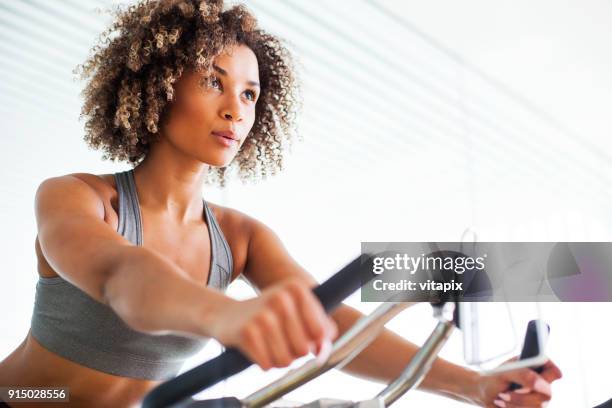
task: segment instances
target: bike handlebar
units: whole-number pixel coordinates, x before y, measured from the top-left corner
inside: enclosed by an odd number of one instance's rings
[[[253,363],[236,348],[230,348],[218,356],[158,386],[146,395],[142,404],[142,408],[160,408],[167,407],[193,395],[248,368]],[[362,269],[362,264],[371,263],[371,257],[360,255],[326,281],[313,289],[313,293],[321,303],[326,313],[330,313],[345,299],[373,277],[373,273],[361,273],[362,270],[369,271],[373,268]]]

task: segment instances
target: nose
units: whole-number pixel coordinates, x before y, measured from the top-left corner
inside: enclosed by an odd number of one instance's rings
[[[220,115],[223,119],[233,121],[238,121],[242,120],[242,115],[239,101],[237,97],[232,96],[228,96],[226,101],[221,108]]]

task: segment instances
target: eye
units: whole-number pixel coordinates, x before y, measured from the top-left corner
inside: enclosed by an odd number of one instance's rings
[[[207,89],[211,88],[215,88],[220,89],[221,87],[221,83],[218,78],[214,76],[209,76],[211,77],[203,77],[200,83],[202,87]]]
[[[255,101],[256,97],[257,96],[255,92],[251,90],[248,90],[244,92],[246,93],[248,99],[252,101]]]
[[[217,77],[214,76],[209,78],[209,86],[213,88],[221,88],[221,83]]]

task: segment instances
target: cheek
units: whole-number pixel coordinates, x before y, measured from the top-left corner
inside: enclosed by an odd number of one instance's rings
[[[201,96],[194,96],[194,97],[187,99],[183,105],[184,109],[183,110],[184,116],[187,118],[191,118],[197,120],[205,116],[206,117],[213,116],[215,108],[210,98],[206,98]]]
[[[173,111],[172,120],[174,123],[174,127],[188,129],[200,128],[203,126],[210,126],[212,122],[214,114],[214,106],[204,98],[196,97],[186,100],[174,107]]]

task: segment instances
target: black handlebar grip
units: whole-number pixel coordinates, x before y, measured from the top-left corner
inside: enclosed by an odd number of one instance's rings
[[[522,360],[536,356],[540,353],[537,332],[537,320],[532,320],[528,323],[526,332],[522,350],[520,356],[520,360]],[[507,390],[512,391],[522,388],[522,385],[513,382]],[[538,374],[542,372],[544,368],[543,366],[531,368]],[[548,324],[544,323],[546,327],[548,332],[550,332],[550,328]]]
[[[143,408],[163,408],[168,407],[244,370],[254,364],[236,348],[229,348],[217,357],[202,364],[158,386],[146,395],[141,406]],[[371,257],[364,255],[360,255],[342,269],[320,285],[313,289],[313,293],[320,301],[324,309],[328,313],[335,309],[346,298],[376,275],[367,272],[373,270],[369,265],[372,261]]]

